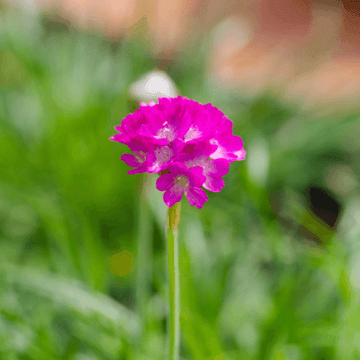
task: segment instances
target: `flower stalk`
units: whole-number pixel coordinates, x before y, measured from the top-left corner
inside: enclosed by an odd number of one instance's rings
[[[180,218],[181,205],[179,201],[168,209],[167,230],[167,246],[168,268],[169,292],[168,299],[169,303],[168,324],[168,360],[179,360],[180,331],[180,298],[179,293],[180,289],[179,278],[178,238],[178,226]]]
[[[152,219],[149,207],[149,198],[151,190],[151,178],[146,174],[140,174],[138,185],[138,199],[137,206],[138,222],[137,227],[138,231],[137,236],[137,250],[138,248],[137,259],[136,289],[135,293],[137,309],[140,316],[141,330],[138,341],[139,348],[142,350],[146,332],[148,327],[148,320],[146,314],[146,305],[150,297],[152,276],[152,243],[151,238],[153,229],[152,224]]]

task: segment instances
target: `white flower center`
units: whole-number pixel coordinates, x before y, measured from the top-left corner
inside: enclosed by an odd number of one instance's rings
[[[165,138],[171,142],[175,139],[175,137],[174,130],[170,127],[168,125],[166,121],[163,125],[165,126],[164,128],[160,129],[155,137],[155,138],[160,139],[161,139]]]
[[[199,166],[204,167],[206,162],[206,160],[204,156],[200,156],[192,160],[186,161],[185,164],[188,167],[192,167]]]
[[[185,135],[185,142],[188,141],[201,137],[201,133],[197,126],[193,126],[193,124]]]
[[[173,151],[167,146],[160,146],[162,147],[158,147],[155,151],[156,160],[159,162],[166,162],[170,160],[173,155]]]

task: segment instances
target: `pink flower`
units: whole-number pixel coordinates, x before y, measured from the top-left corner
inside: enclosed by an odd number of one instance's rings
[[[192,100],[179,96],[175,98],[160,98],[158,105],[153,102],[147,104],[141,103],[139,109],[125,117],[120,126],[114,127],[119,133],[109,139],[127,145],[134,154],[125,154],[120,157],[125,163],[134,169],[128,171],[128,175],[142,172],[155,173],[162,173],[157,183],[157,189],[164,192],[164,201],[168,207],[181,200],[184,193],[191,206],[202,207],[207,200],[206,194],[201,188],[214,192],[219,192],[224,187],[225,183],[222,177],[227,174],[231,162],[245,159],[246,152],[243,147],[242,139],[232,133],[232,122],[218,109],[210,104],[203,105]]]
[[[168,169],[169,173],[164,174],[159,177],[156,183],[156,188],[161,191],[165,191],[163,196],[165,204],[170,207],[182,199],[184,193],[191,206],[195,206],[201,209],[208,198],[205,192],[201,187],[205,181],[205,177],[202,173],[202,167],[193,167],[189,169],[183,164],[178,162],[175,162],[170,165]]]

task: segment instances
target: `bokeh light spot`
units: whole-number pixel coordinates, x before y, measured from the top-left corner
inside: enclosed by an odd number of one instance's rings
[[[116,254],[112,255],[110,259],[109,260],[109,266],[112,273],[117,276],[121,276],[121,277],[129,275],[131,273],[133,264],[133,254],[130,252],[126,250],[122,250],[122,251]]]

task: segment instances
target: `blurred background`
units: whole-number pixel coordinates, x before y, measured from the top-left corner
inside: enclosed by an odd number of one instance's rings
[[[183,201],[180,230],[182,360],[203,360],[272,359],[277,360],[338,359],[360,359],[360,192],[359,185],[360,163],[360,4],[354,1],[298,0],[151,0],[25,0],[0,3],[0,359],[147,360],[165,359],[166,345],[166,261],[164,229],[166,210],[161,193],[155,189],[156,176],[126,175],[128,168],[120,159],[127,147],[108,141],[123,118],[137,107],[137,102],[175,93],[219,107],[234,123],[234,133],[243,138],[248,158],[231,166],[223,191],[209,194],[209,200],[200,211]]]

